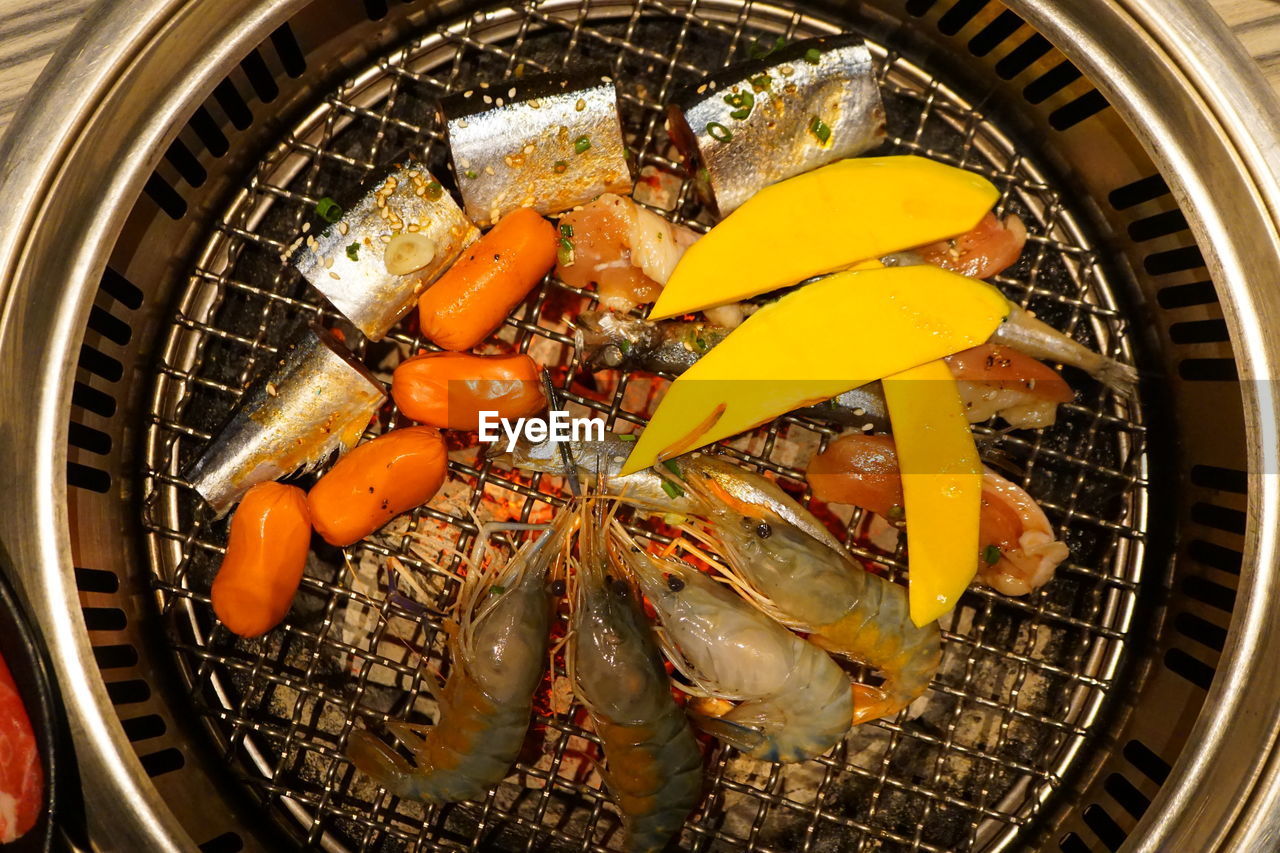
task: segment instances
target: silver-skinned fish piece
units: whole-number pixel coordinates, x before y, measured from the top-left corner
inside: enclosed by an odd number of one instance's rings
[[[336,449],[343,451],[354,445],[387,395],[381,382],[332,334],[316,326],[309,327],[278,354],[265,373],[247,388],[235,409],[197,459],[184,471],[185,478],[221,517],[252,486],[319,464]]]
[[[730,329],[708,322],[668,320],[652,323],[620,312],[583,312],[575,320],[575,343],[587,368],[594,370],[610,369],[639,370],[678,375],[686,370],[730,333]],[[830,400],[797,410],[794,415],[853,428],[872,433],[891,432],[887,409],[880,383],[874,382],[846,392]]]
[[[592,70],[528,77],[499,84],[487,84],[440,99],[439,116],[446,128],[451,154],[467,216],[484,228],[517,207],[531,207],[545,216],[564,211],[609,192],[630,194],[632,178],[624,144],[615,88],[610,77]]]
[[[668,126],[673,140],[684,156],[702,200],[723,218],[765,186],[844,158],[859,155],[880,144],[885,138],[885,114],[870,53],[860,37],[844,35],[804,40],[778,48],[761,59],[733,64],[680,94],[668,108]]]
[[[462,252],[480,233],[441,184],[419,163],[396,165],[383,177],[371,182],[362,196],[341,218],[317,235],[303,238],[291,260],[306,279],[344,316],[370,340],[379,340],[414,304],[418,296],[453,264]]]

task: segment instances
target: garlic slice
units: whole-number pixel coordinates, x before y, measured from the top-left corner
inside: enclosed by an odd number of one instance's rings
[[[436,255],[436,243],[424,234],[407,232],[395,235],[386,246],[384,253],[384,264],[387,272],[393,275],[405,275],[426,267]]]

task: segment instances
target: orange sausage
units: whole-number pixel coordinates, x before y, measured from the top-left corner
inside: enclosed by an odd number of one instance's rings
[[[438,346],[455,352],[470,349],[492,333],[553,266],[557,255],[557,236],[553,226],[531,208],[518,208],[505,216],[486,234],[466,250],[465,255],[419,298],[419,319],[422,332]]]
[[[255,637],[265,633],[280,623],[288,612],[303,575],[311,537],[311,518],[306,493],[296,487],[273,482],[265,482],[254,486],[246,493],[232,516],[226,553],[212,585],[211,598],[215,614],[232,632],[243,637]]]
[[[396,516],[426,502],[440,489],[447,472],[446,446],[439,431],[431,427],[410,427],[389,432],[348,452],[312,488],[307,498],[314,527],[328,543],[339,546],[349,546],[379,529]]]
[[[478,430],[480,411],[496,411],[498,417],[515,419],[530,416],[542,411],[546,404],[539,381],[538,365],[525,354],[487,357],[442,351],[405,360],[394,370],[391,393],[398,407],[410,419],[436,427],[467,431]]]

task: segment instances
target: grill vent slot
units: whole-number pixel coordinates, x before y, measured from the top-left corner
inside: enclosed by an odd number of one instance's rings
[[[1048,52],[1052,46],[1044,37],[1037,33],[1032,35],[997,63],[995,67],[996,72],[1002,79],[1009,80],[1020,74]]]
[[[1200,281],[1186,284],[1167,287],[1158,291],[1157,296],[1158,303],[1162,308],[1171,309],[1183,308],[1201,305],[1212,304],[1218,302],[1217,293],[1210,281]]]
[[[1050,125],[1056,130],[1063,131],[1068,129],[1091,117],[1109,106],[1104,97],[1096,90],[1091,90],[1065,105],[1052,112],[1049,118]]]
[[[1169,329],[1169,334],[1172,341],[1178,344],[1192,344],[1225,342],[1229,340],[1229,334],[1225,320],[1215,318],[1205,320],[1187,321],[1172,324]]]
[[[1109,202],[1115,210],[1120,211],[1128,209],[1142,203],[1154,200],[1169,194],[1169,189],[1162,176],[1156,174],[1138,180],[1116,189],[1109,194]]]
[[[199,849],[204,853],[236,853],[244,849],[244,842],[240,835],[232,832],[227,832],[199,845]]]
[[[955,35],[979,13],[987,4],[988,0],[960,0],[938,19],[937,26],[940,31],[947,35]]]
[[[1171,671],[1204,690],[1208,690],[1211,685],[1215,669],[1178,648],[1171,648],[1166,653],[1164,657],[1165,666]]]
[[[1072,64],[1064,61],[1025,87],[1023,91],[1024,96],[1030,103],[1037,104],[1042,102],[1078,79],[1082,76],[1078,69]]]
[[[177,749],[172,747],[138,757],[145,771],[152,778],[181,769],[186,763],[184,755]]]
[[[1234,360],[1229,358],[1192,358],[1181,361],[1178,366],[1179,376],[1185,380],[1194,381],[1220,381],[1233,382],[1239,379],[1237,366]]]
[[[1204,502],[1196,502],[1191,509],[1191,519],[1195,522],[1226,532],[1241,535],[1245,534],[1246,522],[1246,514],[1242,511]]]
[[[1221,652],[1225,644],[1227,633],[1226,629],[1216,625],[1194,614],[1185,612],[1177,615],[1174,621],[1174,625],[1180,634],[1216,652]]]
[[[996,18],[972,38],[968,44],[969,51],[974,55],[980,57],[986,56],[996,47],[1016,32],[1024,22],[1014,13],[1006,10],[1001,12]]]
[[[1116,851],[1126,838],[1126,834],[1104,808],[1096,803],[1084,808],[1083,815],[1084,821],[1094,832],[1103,845],[1110,851]]]
[[[168,729],[163,719],[159,715],[149,714],[122,720],[122,724],[129,740],[134,743],[164,735]]]
[[[1163,785],[1171,771],[1171,765],[1163,759],[1145,744],[1137,740],[1129,740],[1123,748],[1122,754],[1132,765],[1157,785]]]
[[[1130,815],[1136,819],[1140,819],[1150,805],[1150,799],[1145,795],[1125,777],[1118,773],[1111,773],[1104,783],[1104,790]]]

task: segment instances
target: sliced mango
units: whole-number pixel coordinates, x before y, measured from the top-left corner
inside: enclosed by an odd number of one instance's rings
[[[885,378],[882,383],[893,430],[902,482],[909,561],[909,610],[913,623],[922,627],[952,610],[977,572],[979,553],[979,518],[981,506],[982,466],[955,379],[946,363],[938,359]]]
[[[866,383],[986,342],[1011,308],[999,291],[986,283],[925,265],[836,273],[804,287],[759,310],[672,383],[622,469],[625,475],[758,425],[794,409],[824,400]]]
[[[843,160],[767,187],[751,198],[687,249],[654,306],[649,319],[659,319],[737,301],[844,268],[857,262],[955,236],[973,228],[998,199],[998,189],[979,175],[917,156],[894,156]]]

